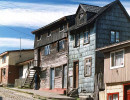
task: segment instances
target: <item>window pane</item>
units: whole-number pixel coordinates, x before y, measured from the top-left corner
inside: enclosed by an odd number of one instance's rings
[[[116,32],[116,42],[119,42],[119,32]]]
[[[80,34],[76,34],[75,37],[75,46],[79,46],[79,42]]]
[[[91,73],[91,58],[87,59],[86,58],[85,70],[85,75],[90,75]]]
[[[55,77],[59,77],[60,76],[61,78],[62,74],[62,67],[60,66],[61,67],[56,67],[55,70]]]
[[[124,65],[123,64],[123,51],[118,51],[120,52],[116,52],[115,55],[115,62],[116,66]]]
[[[88,42],[89,36],[89,32],[84,32],[84,43],[88,43],[89,41]]]
[[[50,46],[48,44],[47,46],[45,46],[44,50],[45,48],[44,53],[46,55],[50,54]]]
[[[115,66],[114,54],[115,53],[111,53],[111,67]]]
[[[60,40],[62,41],[59,41],[59,47],[58,45],[59,50],[65,49],[64,48],[64,40]]]
[[[112,95],[109,95],[109,100],[112,100]]]
[[[113,94],[113,100],[118,100],[118,94]]]
[[[115,32],[113,31],[111,31],[111,43],[114,43],[115,41]]]

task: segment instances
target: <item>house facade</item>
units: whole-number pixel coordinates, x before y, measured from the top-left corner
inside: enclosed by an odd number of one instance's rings
[[[129,64],[130,64],[129,58],[130,60],[130,40],[126,41],[112,45],[107,46],[102,48],[96,49],[104,53],[104,77],[105,89],[104,93],[105,91],[105,99],[103,100],[130,100],[130,74],[129,72],[130,68]]]
[[[123,6],[119,0],[117,0],[103,7],[93,6],[92,5],[80,4],[76,13],[75,21],[75,25],[73,26],[68,30],[69,34],[69,46],[68,75],[68,94],[72,95],[74,93],[78,92],[79,97],[84,98],[90,98],[96,100],[98,100],[98,96],[99,92],[100,91],[105,89],[104,82],[104,62],[103,64],[104,57],[102,53],[98,51],[94,51],[98,48],[103,47],[110,44],[115,44],[113,43],[119,42],[130,39],[130,18],[128,14]]]
[[[74,24],[74,15],[69,15],[71,16],[66,16],[41,28],[32,32],[34,35],[35,33],[35,40],[34,49],[35,47],[34,54],[34,66],[41,68],[40,79],[41,77],[40,90],[49,90],[55,92],[57,92],[63,94],[67,87],[67,66],[68,58],[67,60],[68,50],[68,35],[66,32],[67,29]]]
[[[0,54],[0,83],[4,85],[14,85],[15,81],[15,79],[19,78],[19,69],[16,65],[17,63],[25,60],[30,59],[34,56],[33,50],[31,49],[27,49],[29,50],[17,50],[7,51],[3,53]]]

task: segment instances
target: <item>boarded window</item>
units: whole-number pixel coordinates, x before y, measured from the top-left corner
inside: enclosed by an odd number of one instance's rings
[[[84,32],[84,44],[89,43],[89,32],[87,31],[88,32]]]
[[[111,68],[123,67],[124,65],[124,50],[119,50],[121,51],[118,51],[110,53],[111,59]]]
[[[2,58],[2,63],[6,63],[6,56],[5,54]]]
[[[61,67],[56,67],[55,70],[55,77],[62,77],[62,67],[60,66]]]
[[[108,93],[108,99],[106,100],[119,100],[119,93]]]
[[[41,79],[43,79],[47,78],[47,70],[43,70],[45,71],[41,71]]]
[[[44,47],[44,53],[45,55],[49,55],[50,53],[50,45],[48,45]]]
[[[78,47],[80,44],[80,34],[78,33],[79,34],[75,34],[74,37],[74,47]]]
[[[115,31],[111,31],[111,43],[119,42],[119,32]]]
[[[58,51],[63,50],[65,48],[64,44],[64,40],[62,40],[58,42]]]
[[[85,59],[84,72],[85,77],[86,76],[90,76],[91,74],[92,61],[92,58],[87,58]]]

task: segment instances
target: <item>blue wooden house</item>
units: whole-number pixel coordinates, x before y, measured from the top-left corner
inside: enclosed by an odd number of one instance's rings
[[[96,100],[98,100],[98,96],[99,92],[100,91],[104,90],[104,78],[103,80],[104,72],[104,67],[103,69],[104,64],[103,62],[104,56],[101,52],[97,51],[95,51],[96,49],[102,47],[119,42],[130,39],[130,17],[123,6],[119,0],[115,0],[109,4],[102,7],[84,4],[80,4],[77,10],[75,20],[75,25],[71,27],[68,31],[69,35],[69,40],[68,69],[68,93],[71,97],[77,93],[78,96],[82,98],[90,98]]]

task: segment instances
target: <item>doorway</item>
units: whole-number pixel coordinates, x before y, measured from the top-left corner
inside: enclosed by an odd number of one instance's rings
[[[124,86],[124,100],[130,100],[130,83],[126,84]]]
[[[73,69],[73,88],[78,88],[78,84],[79,76],[79,61],[76,61],[72,64],[74,64]]]
[[[54,78],[55,80],[54,68],[51,68],[50,72],[51,71],[50,75],[51,73],[50,78],[50,89],[54,89]]]

